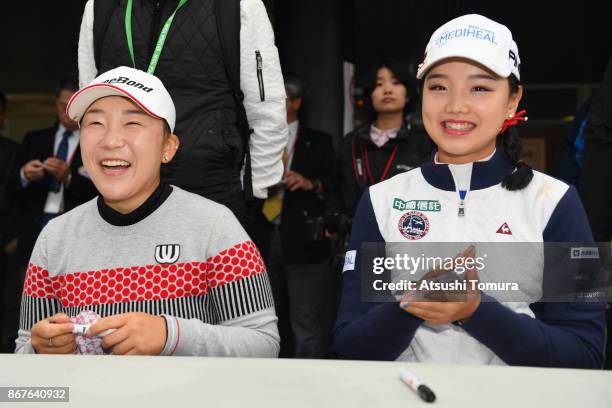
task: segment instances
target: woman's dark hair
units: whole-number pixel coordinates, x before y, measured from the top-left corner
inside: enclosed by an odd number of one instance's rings
[[[386,59],[378,62],[371,68],[364,80],[364,87],[365,105],[371,121],[375,121],[378,115],[373,105],[371,96],[376,87],[377,79],[379,70],[386,67],[393,75],[406,89],[406,96],[407,102],[403,110],[403,116],[406,117],[413,112],[418,104],[418,98],[417,85],[407,66],[395,60],[390,59]]]
[[[497,138],[497,145],[501,147],[503,152],[513,163],[516,167],[515,171],[505,177],[502,181],[502,186],[511,191],[520,190],[526,187],[532,179],[534,174],[532,168],[522,160],[522,144],[517,130],[514,126],[510,126],[501,134]],[[516,94],[519,90],[520,82],[514,75],[510,75],[509,80],[510,91],[511,95]]]

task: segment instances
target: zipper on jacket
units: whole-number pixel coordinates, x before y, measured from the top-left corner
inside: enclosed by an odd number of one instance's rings
[[[265,89],[263,77],[263,63],[260,51],[256,50],[255,52],[257,68],[257,75],[259,87],[260,99],[262,102],[265,101]]]
[[[458,208],[456,229],[455,233],[457,234],[455,238],[457,242],[462,242],[465,238],[466,208],[467,194],[469,194],[469,191],[461,190],[457,190],[457,194],[459,195],[459,203]]]
[[[455,187],[455,195],[458,199],[457,220],[456,229],[455,233],[457,242],[461,242],[464,238],[465,231],[466,205],[471,186],[472,166],[468,168],[463,165],[456,165],[458,166],[449,165],[449,170],[451,173]]]
[[[460,201],[459,199],[458,216],[460,217],[464,217],[465,215],[465,200],[467,192],[462,190],[463,191],[459,191],[459,195]]]
[[[154,2],[153,15],[149,38],[148,49],[148,61],[150,61],[158,38],[161,30],[160,26],[162,14],[162,10],[166,0],[159,0]]]

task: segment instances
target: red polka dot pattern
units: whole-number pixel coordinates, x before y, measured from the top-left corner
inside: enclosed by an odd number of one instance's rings
[[[24,294],[34,297],[43,298],[54,298],[55,289],[59,290],[60,288],[58,284],[49,278],[49,274],[47,270],[33,264],[29,263],[24,284]]]
[[[265,267],[261,256],[256,246],[251,240],[237,245],[221,252],[208,260],[208,270],[207,277],[210,287],[213,288],[251,276],[255,274],[265,272]]]
[[[74,307],[135,301],[170,299],[191,296],[205,296],[208,290],[266,271],[259,251],[251,240],[222,251],[205,262],[195,262],[167,265],[149,265],[84,272],[76,272],[49,278],[49,272],[34,264],[29,264],[24,287],[24,294],[39,298],[58,298],[63,307]]]

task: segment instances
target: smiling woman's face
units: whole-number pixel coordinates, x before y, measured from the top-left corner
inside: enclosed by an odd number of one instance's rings
[[[453,58],[445,61],[433,67],[426,76],[423,88],[423,119],[426,130],[438,148],[438,158],[441,162],[458,164],[473,162],[484,158],[492,154],[495,148],[496,138],[504,121],[510,115],[514,115],[522,94],[522,87],[515,93],[511,92],[508,78],[498,77],[485,68],[468,60]]]
[[[166,136],[163,120],[151,117],[126,97],[108,96],[98,100],[90,106],[83,117],[81,124],[80,143],[84,165],[93,182],[107,204],[121,213],[131,212],[143,203],[153,192],[160,182],[160,167],[164,158],[171,161],[179,142],[175,135]]]

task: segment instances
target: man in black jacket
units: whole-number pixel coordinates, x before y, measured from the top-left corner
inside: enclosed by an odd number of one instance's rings
[[[609,243],[612,239],[612,56],[608,64],[599,92],[594,96],[591,106],[584,135],[585,148],[584,150],[581,191],[584,206],[588,216],[595,241]],[[607,330],[608,328],[605,368],[612,369],[612,303],[608,303],[607,314]],[[612,265],[604,265],[610,270]]]
[[[4,261],[3,255],[6,246],[13,237],[10,236],[9,229],[10,213],[13,206],[12,197],[6,190],[5,185],[15,160],[19,146],[17,143],[0,134],[0,277]],[[7,103],[6,95],[0,90],[0,130],[4,128]]]
[[[582,198],[588,215],[595,240],[599,242],[612,240],[612,58],[611,56],[599,91],[593,99],[584,135],[585,146],[583,163],[582,190]]]
[[[6,319],[3,349],[13,351],[17,334],[21,293],[30,256],[39,233],[48,221],[91,199],[97,195],[97,191],[84,170],[79,147],[79,129],[77,123],[69,119],[66,113],[66,106],[70,98],[78,88],[77,78],[67,77],[57,85],[55,105],[58,122],[52,127],[27,133],[20,147],[7,183],[7,188],[15,201],[16,215],[14,222],[14,230],[17,238],[16,265],[14,272],[6,278],[5,299],[6,311]]]
[[[35,242],[41,230],[50,220],[96,196],[97,192],[83,167],[79,145],[79,126],[66,115],[66,106],[70,98],[79,87],[76,78],[67,77],[60,82],[56,90],[56,99],[55,104],[58,121],[53,127],[29,132],[24,138],[6,187],[14,194],[17,201],[19,219],[17,255],[21,268],[26,266]]]
[[[15,278],[16,273],[10,273],[15,269],[10,261],[15,250],[15,235],[13,217],[14,201],[6,189],[5,184],[16,157],[19,145],[6,137],[0,135],[0,352],[13,351],[5,347],[13,340],[8,338],[16,333],[16,313],[17,303],[11,301],[16,297]],[[4,127],[7,102],[5,94],[0,90],[0,134]]]
[[[261,0],[166,0],[162,1],[140,0],[88,0],[83,16],[79,42],[79,67],[80,85],[85,86],[99,74],[120,66],[129,66],[155,74],[165,84],[176,106],[177,120],[175,131],[181,142],[175,158],[162,168],[162,178],[179,187],[226,205],[243,223],[246,217],[245,198],[254,198],[265,199],[268,187],[279,182],[282,175],[281,150],[287,136],[284,105],[285,99],[281,70],[273,32],[264,4]]]
[[[329,242],[324,238],[323,219],[325,212],[325,192],[330,183],[334,164],[334,154],[331,138],[328,134],[308,128],[297,119],[303,101],[304,85],[300,79],[290,76],[285,76],[285,87],[288,97],[286,104],[289,139],[283,154],[285,171],[282,183],[269,190],[269,198],[264,202],[261,214],[250,225],[249,232],[260,249],[267,265],[278,315],[281,340],[281,357],[320,358],[325,356],[329,335],[325,331],[326,290],[330,252]]]

